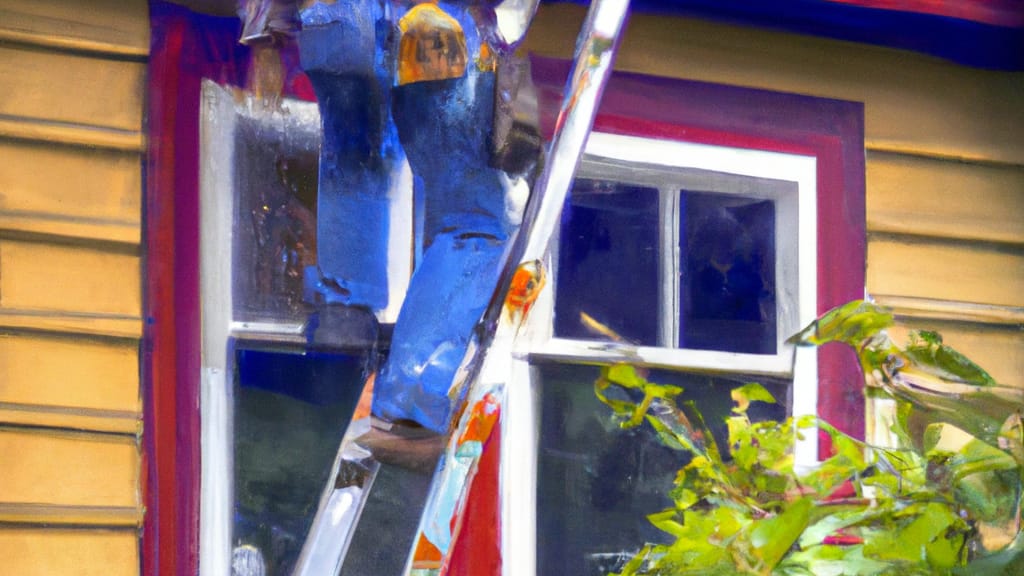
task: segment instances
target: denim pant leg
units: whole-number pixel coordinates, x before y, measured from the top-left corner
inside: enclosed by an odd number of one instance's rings
[[[388,195],[393,167],[401,161],[396,131],[389,119],[390,62],[391,58],[390,37],[380,0],[350,0],[333,4],[317,3],[301,12],[303,28],[298,37],[301,62],[314,87],[322,116],[323,136],[320,159],[317,228],[318,285],[315,289],[326,301],[359,306],[377,310],[387,306],[387,247],[389,206]]]
[[[505,193],[499,170],[489,167],[489,136],[493,119],[494,73],[473,72],[462,78],[409,84],[393,88],[393,115],[412,170],[422,179],[425,193],[425,251],[421,264],[414,274],[394,331],[391,353],[375,385],[373,413],[390,420],[408,419],[441,433],[448,429],[451,407],[448,390],[467,349],[473,330],[493,294],[511,226],[505,214]]]

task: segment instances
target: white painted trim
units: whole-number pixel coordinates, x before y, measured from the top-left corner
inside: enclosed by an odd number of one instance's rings
[[[502,418],[502,449],[500,455],[500,485],[502,565],[502,575],[536,575],[536,523],[537,489],[537,460],[539,436],[539,395],[534,385],[537,379],[528,363],[521,360],[513,360],[511,367],[509,385],[505,387]]]
[[[413,176],[408,162],[403,160],[402,164],[392,169],[388,194],[389,208],[387,255],[388,261],[387,271],[388,303],[384,310],[377,313],[379,320],[386,323],[394,323],[397,319],[413,270],[414,251],[413,196]]]
[[[766,193],[755,190],[713,190],[717,193],[736,194],[773,200],[776,205],[776,234],[777,288],[782,292],[787,285],[796,285],[798,294],[794,297],[783,292],[777,298],[780,315],[777,333],[779,355],[790,357],[792,348],[784,343],[786,338],[814,319],[816,312],[817,281],[816,272],[817,242],[817,219],[816,158],[808,156],[643,138],[594,132],[590,137],[581,173],[587,174],[586,163],[605,159],[642,165],[684,170],[689,169],[792,182],[796,185],[796,199],[787,194]],[[790,260],[789,254],[796,254],[795,267],[787,264]],[[669,233],[662,231],[663,241]],[[669,202],[662,201],[664,209]]]
[[[775,355],[764,355],[645,346],[637,346],[626,343],[553,338],[526,353],[530,359],[591,364],[604,364],[616,362],[626,362],[652,367],[698,371],[758,374],[768,376],[789,377],[794,373],[791,359]]]
[[[228,342],[232,321],[232,249],[235,197],[230,191],[234,190],[234,170],[236,110],[233,98],[227,90],[210,81],[204,81],[202,88],[200,171],[200,271],[201,348],[200,401],[201,425],[201,462],[199,548],[199,572],[201,576],[218,576],[230,574],[232,554],[231,537],[233,460],[232,456],[233,418],[228,359]]]
[[[673,348],[679,340],[679,322],[665,320],[678,318],[681,311],[679,274],[677,264],[680,260],[680,197],[681,193],[680,189],[663,188],[659,190],[659,247],[663,256],[659,264],[659,305],[658,328],[658,346]]]
[[[200,136],[200,252],[201,359],[201,461],[199,571],[201,576],[219,576],[231,573],[234,493],[233,438],[233,359],[228,348],[229,339],[305,345],[304,322],[266,322],[238,321],[234,319],[232,297],[235,272],[235,220],[238,202],[235,179],[237,126],[240,117],[256,117],[265,122],[268,129],[283,130],[294,123],[319,129],[319,112],[316,104],[288,100],[280,111],[264,111],[250,98],[238,103],[232,92],[209,81],[203,84]],[[387,251],[389,304],[377,314],[383,322],[394,322],[408,285],[412,266],[412,174],[406,162],[394,169],[389,190],[390,221]],[[345,510],[341,524],[358,515],[358,510]],[[334,503],[341,505],[348,502],[343,494]]]

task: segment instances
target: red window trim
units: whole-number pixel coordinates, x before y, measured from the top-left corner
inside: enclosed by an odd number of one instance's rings
[[[204,78],[242,86],[247,52],[237,44],[238,19],[205,17],[167,2],[155,1],[150,4],[151,46],[147,91],[147,120],[148,142],[144,202],[145,257],[144,300],[144,332],[141,361],[144,416],[142,479],[146,511],[142,535],[142,573],[147,576],[194,575],[198,570],[199,498],[200,479],[199,344],[198,226],[200,85]]]
[[[199,372],[200,368],[199,271],[199,131],[201,82],[206,79],[233,86],[245,86],[250,52],[238,42],[242,23],[237,19],[201,15],[164,0],[150,0],[151,45],[147,89],[147,113],[148,149],[145,167],[144,218],[144,333],[141,358],[144,421],[142,481],[146,511],[142,535],[142,573],[146,576],[191,576],[198,573],[200,464]],[[281,51],[286,70],[285,95],[305,100],[315,99],[307,77],[299,72],[297,50],[290,44]]]

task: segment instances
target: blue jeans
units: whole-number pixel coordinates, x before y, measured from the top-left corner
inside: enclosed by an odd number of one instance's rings
[[[494,72],[479,72],[472,63],[464,77],[391,86],[391,49],[379,3],[362,0],[304,10],[300,47],[302,62],[316,89],[324,125],[318,208],[318,254],[321,274],[340,288],[336,301],[380,309],[386,303],[388,176],[403,150],[424,196],[423,257],[413,275],[393,335],[390,354],[376,381],[372,413],[389,420],[411,420],[440,433],[448,429],[451,407],[447,391],[464,356],[474,328],[495,289],[505,245],[514,227],[507,217],[500,170],[490,167],[490,137],[494,113]]]
[[[381,2],[377,0],[348,0],[330,5],[317,3],[301,13],[303,28],[298,37],[301,64],[314,86],[321,113],[323,132],[320,157],[317,217],[317,255],[320,279],[319,293],[328,302],[364,307],[373,310],[385,308],[388,300],[387,283],[388,193],[394,167],[401,164],[402,154],[394,127],[388,114],[390,84],[392,80],[389,32]]]

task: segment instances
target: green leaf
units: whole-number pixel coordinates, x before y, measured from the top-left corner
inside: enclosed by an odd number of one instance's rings
[[[914,410],[908,414],[908,423],[913,424],[913,416],[924,423],[947,422],[957,426],[986,442],[995,443],[1006,420],[1024,407],[1024,390],[1015,387],[966,383],[928,365],[899,354],[891,354],[886,362],[885,371],[889,375],[880,382],[885,391],[900,402],[914,405]]]
[[[1019,477],[1005,473],[984,473],[969,476],[964,478],[956,484],[954,491],[957,501],[968,513],[972,519],[981,521],[1001,523],[1013,518],[1017,509],[1017,495],[1020,484]]]
[[[938,551],[942,547],[930,548],[934,541],[946,533],[948,529],[961,522],[952,507],[936,502],[929,502],[921,508],[912,506],[907,511],[912,520],[898,529],[877,532],[865,544],[864,555],[883,560],[898,560],[920,564],[948,559],[942,555],[929,556],[929,550]],[[951,568],[953,565],[947,565],[940,568]],[[915,515],[911,513],[916,510],[920,511]]]
[[[843,342],[857,348],[861,343],[894,324],[893,316],[890,310],[865,300],[855,300],[828,311],[786,342],[803,345],[819,345],[830,342]]]
[[[808,548],[812,546],[822,545],[824,539],[845,528],[857,525],[867,524],[889,515],[891,512],[887,507],[881,506],[868,507],[864,506],[858,506],[853,508],[840,509],[834,513],[826,515],[809,526],[800,537],[798,545],[802,548]]]
[[[954,381],[980,386],[997,386],[996,381],[982,368],[958,351],[951,347],[943,344],[941,336],[937,333],[928,331],[917,331],[910,334],[910,341],[904,352],[908,359],[917,366],[945,380]]]
[[[987,521],[1000,521],[1012,516],[1016,509],[1016,496],[1020,482],[1019,474],[1005,474],[1016,469],[1020,466],[1012,455],[977,439],[957,427],[943,423],[929,425],[924,435],[924,443],[929,458],[936,462],[932,475],[937,476],[942,471],[941,477],[947,478],[948,484],[954,487],[957,500],[968,510],[972,518]]]
[[[635,367],[629,364],[620,363],[603,368],[603,377],[613,383],[625,388],[640,389],[648,382],[643,378],[638,375]]]
[[[719,574],[723,567],[731,566],[728,544],[745,523],[738,512],[725,506],[703,511],[689,510],[683,513],[682,532],[675,542],[669,546],[655,569],[650,570],[649,574],[683,574],[694,573]]]
[[[876,576],[885,573],[890,564],[863,556],[863,545],[853,546],[816,546],[796,552],[785,560],[785,565],[799,566],[814,576]]]
[[[858,476],[869,466],[864,457],[864,447],[862,443],[841,433],[831,433],[833,444],[834,454],[814,469],[801,478],[801,483],[814,489],[817,494],[824,496],[830,494],[846,481]]]
[[[676,509],[672,508],[648,515],[647,518],[655,527],[678,538],[686,534],[683,525],[678,522],[678,513]]]
[[[679,433],[671,428],[661,420],[651,415],[647,415],[646,418],[656,433],[659,439],[664,445],[677,450],[685,450],[693,452],[698,452],[697,447],[687,435]]]
[[[770,392],[759,383],[748,383],[731,391],[732,400],[738,404],[734,409],[735,412],[742,413],[746,412],[751,402],[758,401],[775,404],[777,402]]]
[[[653,402],[657,399],[668,401],[683,392],[683,388],[676,386],[651,383],[637,373],[636,369],[631,365],[620,363],[602,368],[602,376],[594,383],[595,394],[601,402],[611,407],[617,416],[628,418],[619,425],[623,428],[632,428],[640,425],[643,421]],[[638,403],[610,398],[606,391],[613,386],[617,386],[627,390],[640,390],[644,395],[642,400]]]
[[[631,415],[635,409],[636,404],[632,402],[610,398],[605,391],[615,383],[603,377],[595,381],[594,389],[596,397],[603,403],[611,408],[616,416],[622,417]]]
[[[673,492],[673,496],[676,508],[679,510],[685,510],[691,507],[698,502],[700,499],[694,491],[683,488]]]
[[[753,422],[746,415],[753,401],[775,402],[768,390],[757,384],[747,384],[730,393],[737,406],[727,419],[729,458],[724,460],[699,410],[691,400],[676,402],[683,389],[646,381],[644,372],[622,364],[605,368],[594,391],[628,427],[649,422],[663,444],[692,452],[691,462],[679,470],[670,494],[674,507],[648,516],[653,525],[676,540],[668,545],[647,545],[620,572],[625,576],[679,576],[687,574],[754,574],[835,576],[963,574],[1024,575],[1024,539],[1019,535],[1008,549],[976,559],[980,571],[958,571],[970,550],[978,550],[973,526],[979,521],[1007,524],[1018,511],[1020,489],[1024,482],[1024,429],[1017,411],[1024,409],[1024,391],[989,384],[986,374],[931,332],[916,332],[905,349],[896,348],[883,331],[893,323],[889,311],[860,300],[832,310],[797,336],[802,345],[838,341],[857,346],[862,368],[872,373],[875,394],[895,398],[897,409],[893,430],[899,442],[896,448],[868,446],[814,417]],[[831,436],[835,454],[797,479],[793,474],[792,451],[795,432],[816,426]],[[849,479],[858,493],[872,498],[817,502]],[[826,537],[839,533],[862,537],[864,544],[825,545]]]
[[[750,542],[757,557],[769,568],[776,566],[807,526],[809,522],[812,508],[812,501],[808,498],[802,498],[794,503],[782,513],[776,516],[756,521],[750,533]]]

